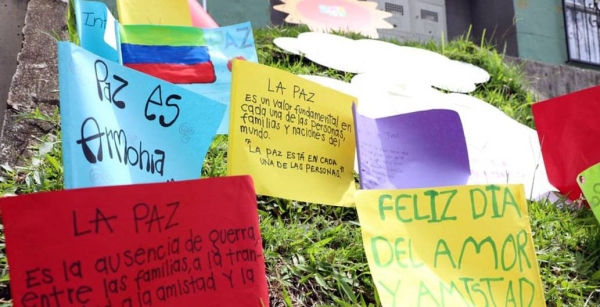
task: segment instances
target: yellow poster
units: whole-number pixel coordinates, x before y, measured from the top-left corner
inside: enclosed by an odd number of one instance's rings
[[[355,98],[278,69],[245,61],[235,60],[233,65],[228,157],[228,175],[250,174],[253,178],[257,194],[321,204],[348,206],[355,204],[353,200],[355,188],[353,167],[355,154],[355,138],[352,108]]]
[[[192,26],[192,20],[190,11],[187,0],[171,0],[167,1],[163,0],[116,0],[117,6],[119,23],[123,25],[141,24],[156,25]]]
[[[384,307],[401,306],[474,306],[545,306],[544,290],[541,281],[531,232],[523,185],[481,185],[407,190],[365,190],[357,192],[356,204],[362,229],[363,242],[371,272]]]

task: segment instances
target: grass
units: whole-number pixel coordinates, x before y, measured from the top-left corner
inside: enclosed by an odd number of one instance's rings
[[[370,274],[362,244],[357,215],[354,209],[318,205],[267,197],[258,197],[258,206],[270,294],[270,306],[379,306],[378,296]],[[529,208],[534,239],[548,306],[600,306],[600,228],[593,214],[588,210],[541,202],[529,202]],[[437,45],[432,43],[411,45],[439,52],[451,58],[473,63],[487,70],[492,76],[490,81],[480,86],[473,95],[489,102],[517,120],[529,126],[533,126],[530,106],[533,98],[525,91],[523,78],[518,67],[506,65],[502,56],[489,46],[473,44],[467,36]],[[61,162],[60,129],[58,113],[44,115],[38,111],[21,115],[23,119],[50,122],[57,128],[32,146],[33,156],[23,161],[21,167],[2,165],[0,171],[0,195],[29,193],[62,189],[63,173]],[[272,44],[273,37],[294,36],[308,29],[301,27],[285,28],[268,28],[255,31],[257,49],[261,63],[299,74],[310,74],[326,76],[348,81],[353,75],[322,67],[298,56],[286,54]],[[201,177],[216,177],[226,175],[227,136],[217,136],[211,146],[205,161]],[[0,295],[5,298],[0,304],[9,305],[7,290],[9,279],[6,259],[3,252],[0,256]],[[4,250],[3,235],[0,239],[0,249]]]

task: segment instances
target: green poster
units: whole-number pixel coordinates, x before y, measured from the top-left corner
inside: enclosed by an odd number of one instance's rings
[[[592,166],[579,174],[576,180],[583,192],[585,198],[592,209],[596,217],[600,222],[600,163],[599,163]]]

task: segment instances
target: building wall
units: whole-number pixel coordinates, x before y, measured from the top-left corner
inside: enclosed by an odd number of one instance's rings
[[[284,25],[284,20],[288,15],[289,14],[272,9],[271,8],[270,19],[272,24],[277,25]],[[270,6],[272,7],[279,4],[284,4],[279,0],[270,0]]]
[[[517,26],[518,54],[520,58],[529,59],[552,64],[563,64],[567,62],[567,43],[565,37],[563,7],[562,0],[514,0],[515,15],[515,19]]]
[[[506,54],[512,56],[520,56],[517,29],[514,23],[515,11],[513,5],[513,0],[488,0],[484,1],[476,0],[469,0],[473,25],[472,35],[478,40],[483,39],[494,44],[499,51],[506,51]]]
[[[207,0],[207,11],[215,21],[215,22],[221,26],[225,26],[239,23],[247,21],[250,21],[254,28],[264,27],[270,24],[270,17],[271,13],[269,0]],[[202,3],[201,0],[198,2]]]
[[[270,3],[281,3],[277,0],[206,0],[208,12],[218,25],[225,26],[250,21],[253,27],[263,27],[271,23],[271,14]],[[116,7],[116,0],[98,0],[104,2],[114,15],[114,17],[118,19],[118,13]],[[196,0],[201,4],[204,2],[201,0]],[[280,13],[285,19],[286,14]]]
[[[462,35],[466,33],[472,23],[471,12],[469,4],[469,0],[445,0],[446,13],[447,29],[447,33],[446,38],[452,39]]]
[[[506,51],[506,54],[513,56],[518,56],[518,44],[516,27],[514,23],[514,13],[513,0],[446,0],[447,32],[450,39],[465,34],[470,29],[470,38],[479,44],[482,38],[496,47],[501,52]]]
[[[99,2],[104,2],[115,18],[118,19],[118,11],[116,5],[116,0],[103,0]]]

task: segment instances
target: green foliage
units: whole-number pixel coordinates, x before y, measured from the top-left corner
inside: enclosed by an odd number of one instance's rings
[[[67,14],[67,25],[69,41],[79,45],[79,38],[77,34],[76,20],[74,6],[74,2],[73,0],[69,0]]]
[[[268,278],[271,306],[380,306],[379,298],[370,274],[362,244],[361,233],[355,209],[317,205],[268,197],[258,197],[258,206]],[[596,220],[589,210],[533,201],[529,206],[532,228],[548,306],[597,306],[600,302],[598,287],[600,278],[600,229]],[[523,86],[523,78],[518,67],[506,65],[503,56],[488,45],[477,45],[470,41],[468,34],[462,38],[437,44],[403,43],[409,45],[439,52],[451,58],[475,64],[487,70],[492,76],[490,81],[479,86],[474,95],[498,107],[510,116],[527,125],[533,126],[530,106],[532,99]],[[32,146],[33,156],[22,167],[2,166],[0,172],[0,194],[20,194],[61,189],[63,180],[58,113],[48,116],[35,112],[21,116],[25,119],[49,122],[57,127],[49,135],[40,139]],[[299,74],[313,74],[349,81],[353,75],[322,67],[299,56],[287,54],[273,45],[273,38],[284,36],[294,37],[308,29],[304,27],[276,27],[255,30],[257,49],[261,63]],[[227,151],[227,136],[217,136],[208,151],[201,177],[217,177],[226,175]],[[4,235],[0,239],[0,293],[8,280],[8,273],[4,251]],[[70,14],[69,27],[72,41],[76,38],[74,19]],[[354,39],[361,36],[349,35]]]
[[[529,207],[534,240],[537,251],[538,262],[540,267],[540,273],[544,284],[547,303],[549,307],[557,306],[598,306],[600,302],[599,282],[600,268],[600,228],[597,220],[589,209],[571,208],[543,202],[532,202]]]
[[[21,120],[28,120],[39,121],[49,123],[53,130],[41,138],[36,138],[30,148],[32,155],[23,166],[17,166],[13,167],[6,164],[0,166],[2,173],[0,173],[0,196],[5,196],[63,189],[63,170],[62,163],[61,138],[59,124],[59,114],[57,107],[52,115],[44,115],[37,109],[29,113],[21,114],[17,117]]]

